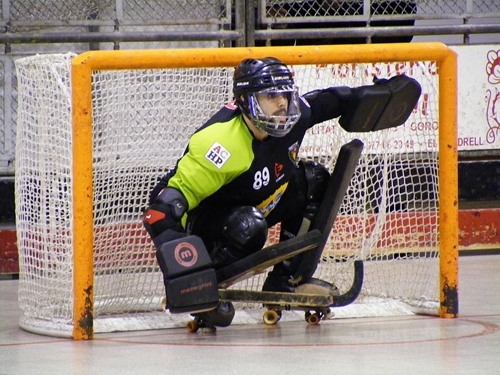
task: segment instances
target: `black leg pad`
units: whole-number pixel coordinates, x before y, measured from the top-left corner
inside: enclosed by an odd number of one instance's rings
[[[219,299],[216,275],[215,271],[210,268],[171,279],[165,281],[167,296],[167,307],[171,313],[179,313],[204,311],[212,309],[216,307]]]
[[[212,266],[212,262],[208,253],[200,237],[196,236],[188,236],[164,243],[157,251],[156,256],[164,277],[164,282],[166,290],[167,304],[166,306],[171,313],[177,313],[206,311],[216,307],[219,299],[216,274]]]
[[[209,255],[200,237],[192,235],[164,243],[157,251],[156,256],[165,279],[170,279],[205,268],[211,267],[212,263]]]

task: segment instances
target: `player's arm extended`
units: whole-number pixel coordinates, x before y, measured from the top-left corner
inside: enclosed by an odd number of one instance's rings
[[[310,104],[312,116],[312,125],[341,116],[339,123],[343,129],[349,132],[367,132],[396,127],[404,123],[409,117],[421,94],[421,85],[414,79],[401,74],[388,79],[374,79],[374,84],[354,88],[344,87],[334,87],[313,91],[304,95],[304,99]]]
[[[311,108],[311,120],[312,125],[341,116],[347,107],[352,95],[352,90],[348,87],[330,87],[332,88],[314,90],[303,95],[303,99],[305,99]]]

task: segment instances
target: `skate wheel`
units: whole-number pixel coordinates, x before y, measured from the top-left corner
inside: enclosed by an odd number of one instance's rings
[[[306,313],[306,315],[305,320],[311,325],[316,325],[320,322],[321,318],[317,313],[312,313],[314,314],[308,313]]]
[[[186,328],[189,331],[187,332],[193,333],[197,332],[197,331],[199,327],[198,323],[196,321],[192,320],[187,323]]]
[[[267,310],[263,315],[263,320],[265,324],[269,325],[273,325],[277,323],[280,320],[281,316],[282,315],[275,310]]]

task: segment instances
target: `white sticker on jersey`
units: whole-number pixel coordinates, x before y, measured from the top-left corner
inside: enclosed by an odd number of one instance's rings
[[[222,145],[217,142],[215,142],[210,148],[206,154],[205,157],[207,159],[219,169],[223,168],[222,167],[227,161],[231,156],[231,155]]]

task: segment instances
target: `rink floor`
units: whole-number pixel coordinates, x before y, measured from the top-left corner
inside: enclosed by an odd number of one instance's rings
[[[39,335],[27,332],[19,327],[20,310],[17,303],[18,280],[0,280],[0,375],[34,374],[38,375],[49,374],[142,374],[301,374],[426,374],[500,374],[498,366],[500,351],[500,255],[460,256],[459,267],[459,317],[455,319],[441,319],[437,317],[419,315],[373,318],[335,318],[311,327],[304,321],[281,321],[276,325],[268,326],[260,322],[252,324],[236,324],[226,328],[219,328],[216,333],[189,333],[184,327],[150,331],[96,334],[93,341],[76,341]]]

